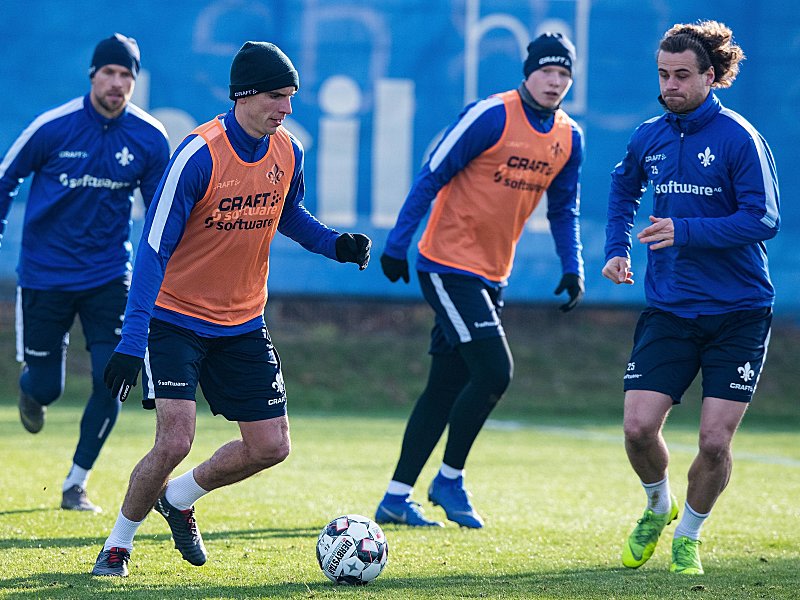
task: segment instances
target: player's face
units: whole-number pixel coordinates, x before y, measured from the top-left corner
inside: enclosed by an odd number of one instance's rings
[[[274,134],[287,116],[292,113],[291,100],[297,90],[292,85],[279,89],[260,93],[237,100],[235,112],[238,121],[249,135],[259,138],[268,135]]]
[[[94,107],[99,113],[107,118],[114,118],[122,112],[132,96],[135,84],[135,80],[131,71],[127,68],[120,65],[109,64],[102,67],[95,72],[91,80],[90,98]]]
[[[680,53],[659,52],[657,60],[661,96],[670,111],[681,114],[689,113],[701,105],[706,98],[714,79],[714,70],[711,66],[704,73],[699,72],[696,54],[691,50],[687,50]]]
[[[550,65],[532,71],[525,81],[525,86],[535,101],[542,106],[546,108],[554,108],[558,107],[570,88],[572,83],[572,78],[569,70],[563,67],[554,65]]]

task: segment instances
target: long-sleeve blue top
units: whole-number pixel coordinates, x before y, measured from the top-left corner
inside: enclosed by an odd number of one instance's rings
[[[427,213],[438,192],[473,159],[498,142],[503,132],[507,120],[504,104],[491,97],[468,105],[448,129],[416,177],[397,218],[396,223],[388,235],[384,252],[391,257],[401,259],[406,258],[408,247],[420,223]],[[547,216],[563,272],[584,275],[581,251],[579,220],[580,190],[579,181],[584,149],[583,132],[574,120],[569,119],[572,129],[572,152],[566,164],[547,189]],[[537,110],[523,101],[525,113],[532,127],[542,133],[550,132],[554,122],[554,112]],[[416,268],[422,272],[457,273],[478,276],[438,263],[418,254]],[[506,282],[484,281],[491,285],[505,285]]]
[[[151,316],[187,328],[205,337],[218,337],[242,334],[265,326],[263,315],[241,324],[232,326],[220,325],[155,306],[155,301],[161,286],[168,261],[181,239],[191,211],[207,190],[212,176],[212,157],[207,145],[191,143],[198,135],[190,134],[174,152],[148,212],[135,263],[130,293],[122,330],[122,339],[117,348],[118,352],[143,358],[147,344],[147,333]],[[291,135],[295,165],[289,190],[278,226],[279,232],[297,242],[310,251],[336,260],[335,244],[338,232],[320,223],[304,206],[303,149],[299,141]],[[271,137],[254,138],[242,130],[232,109],[221,118],[228,139],[239,158],[248,163],[255,163],[266,155]],[[155,249],[147,242],[153,227],[161,227],[159,247]],[[165,220],[159,216],[158,206],[163,203],[170,207]]]
[[[613,170],[609,199],[605,254],[607,260],[616,257],[630,257],[631,231],[642,197],[648,186],[653,189],[653,216],[672,219],[675,229],[673,246],[647,252],[645,294],[648,305],[686,317],[770,306],[775,296],[769,273],[765,241],[775,236],[780,226],[778,181],[773,156],[765,140],[752,125],[739,114],[722,106],[713,91],[698,108],[684,117],[670,112],[645,122],[632,134],[625,157]]]
[[[135,188],[140,188],[145,204],[150,203],[169,158],[169,145],[163,124],[130,102],[121,114],[113,119],[105,118],[95,110],[88,94],[41,114],[17,137],[0,164],[0,223],[6,220],[11,203],[24,179],[34,173],[25,209],[21,249],[17,271],[19,285],[24,288],[74,291],[94,288],[130,273],[132,256],[130,239],[132,206]]]

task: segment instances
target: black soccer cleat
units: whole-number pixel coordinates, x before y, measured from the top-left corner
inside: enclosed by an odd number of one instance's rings
[[[166,520],[171,530],[173,540],[175,544],[175,548],[179,550],[184,560],[196,566],[202,566],[207,561],[207,553],[194,516],[195,511],[194,507],[184,510],[179,510],[171,505],[166,499],[164,494],[157,501],[154,507]]]
[[[62,492],[62,497],[61,508],[67,510],[72,510],[99,513],[103,510],[91,502],[88,497],[85,489],[76,484],[67,489]]]
[[[46,413],[46,407],[40,404],[33,398],[21,390],[20,392],[18,404],[20,419],[22,424],[27,431],[33,434],[40,432],[44,425]]]
[[[101,550],[91,573],[94,576],[108,576],[127,577],[129,573],[128,568],[128,564],[130,557],[129,551],[126,548],[112,547],[107,550]]]

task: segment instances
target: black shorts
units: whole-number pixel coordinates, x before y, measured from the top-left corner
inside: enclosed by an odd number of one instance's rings
[[[489,286],[479,278],[457,274],[441,274],[418,271],[419,280],[423,296],[435,311],[435,323],[431,335],[430,354],[443,354],[453,352],[458,345],[480,339],[505,336],[500,316],[504,304],[502,294],[504,288]]]
[[[154,408],[156,398],[195,400],[198,382],[213,413],[221,415],[231,421],[251,422],[279,417],[286,414],[286,396],[279,355],[273,345],[266,327],[240,335],[224,337],[203,337],[188,329],[155,318],[150,321],[148,344],[142,376],[145,408]]]
[[[771,331],[772,309],[768,307],[722,314],[685,318],[654,308],[645,309],[640,317],[634,334],[634,345],[624,378],[624,390],[652,390],[669,395],[675,404],[680,403],[682,396],[701,370],[703,397],[713,397],[742,402],[750,402],[755,391],[766,355]]]
[[[88,351],[96,344],[104,344],[114,346],[119,343],[121,322],[127,300],[130,282],[128,277],[123,277],[95,288],[77,291],[38,290],[26,288],[17,288],[17,361],[25,362],[54,359],[61,360],[69,343],[69,332],[77,314],[80,319]]]

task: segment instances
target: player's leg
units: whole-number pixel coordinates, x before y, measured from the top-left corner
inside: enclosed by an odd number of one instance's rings
[[[195,502],[214,489],[236,483],[285,460],[290,450],[288,417],[284,415],[260,421],[239,423],[242,439],[232,441],[222,446],[207,460],[180,476],[169,481],[164,492],[156,501],[155,508],[166,520],[170,527],[175,545],[184,559],[196,566],[200,566],[207,561],[207,552],[195,518]]]
[[[210,490],[235,483],[286,460],[291,448],[286,405],[287,401],[279,354],[272,343],[268,330],[264,327],[258,330],[228,338],[218,338],[209,344],[209,351],[201,366],[200,384],[213,413],[238,423],[242,437],[219,448],[212,457],[194,469],[196,481],[205,489]],[[167,490],[167,497],[171,499],[172,482]]]
[[[444,459],[438,473],[428,490],[429,499],[444,509],[449,519],[463,526],[476,528],[483,527],[483,521],[471,504],[464,486],[464,466],[469,452],[486,419],[505,391],[513,376],[513,362],[500,318],[503,306],[502,288],[488,285],[477,277],[447,274],[430,274],[427,279],[420,279],[426,299],[436,311],[437,321],[449,345],[457,351],[466,366],[468,378],[455,400],[448,414],[448,433]]]
[[[291,448],[286,410],[286,397],[279,356],[272,343],[266,327],[242,335],[204,340],[205,353],[200,364],[199,382],[213,413],[220,414],[230,421],[238,422],[242,438],[228,443],[220,448],[207,460],[180,476],[170,481],[154,508],[166,518],[171,530],[174,542],[184,559],[195,565],[203,565],[207,556],[204,544],[195,519],[194,503],[205,494],[217,488],[235,483],[285,460]]]
[[[127,576],[128,572],[127,563],[133,547],[133,540],[137,530],[162,493],[171,472],[189,453],[194,438],[196,413],[196,402],[183,399],[156,399],[156,434],[153,448],[142,458],[132,471],[123,504],[113,528],[97,558],[92,575]]]
[[[667,471],[669,454],[662,432],[663,425],[672,405],[671,397],[662,393],[644,390],[630,390],[625,393],[624,418],[625,448],[631,465],[638,476],[647,496],[647,504],[644,512],[623,546],[622,561],[625,567],[636,568],[642,565],[652,556],[663,529],[678,516],[678,503],[670,491]]]
[[[733,437],[749,404],[717,398],[705,398],[702,407],[699,441],[699,451],[689,470],[688,478],[687,501],[698,513],[708,513],[729,482],[733,461],[731,447]]]
[[[171,472],[189,453],[194,439],[196,414],[195,394],[199,378],[200,365],[205,354],[208,341],[188,330],[154,318],[150,323],[147,351],[142,372],[143,406],[156,409],[156,439],[153,447],[136,466],[131,475],[128,489],[116,522],[96,562],[93,575],[126,576],[129,554],[132,549],[134,536],[143,519],[161,497]],[[193,514],[183,516],[181,531],[197,529]]]
[[[651,485],[666,479],[669,460],[669,452],[663,436],[663,426],[673,405],[673,399],[668,395],[660,392],[647,390],[630,390],[625,393],[623,425],[625,448],[630,464],[645,486]],[[649,494],[649,508],[655,508],[650,504],[663,500],[663,498],[654,498]]]
[[[625,400],[623,426],[626,452],[631,465],[638,476],[647,496],[647,504],[644,512],[623,546],[622,561],[625,566],[636,569],[652,556],[663,529],[678,516],[678,503],[670,491],[668,473],[669,453],[662,432],[666,418],[674,404],[680,402],[681,397],[699,370],[699,353],[689,319],[683,319],[662,311],[648,309],[641,314],[634,336],[634,346],[624,377]]]
[[[415,526],[442,526],[441,522],[426,519],[419,504],[410,499],[413,486],[445,429],[451,408],[457,396],[468,380],[469,372],[458,351],[452,351],[432,355],[430,371],[425,389],[417,400],[407,423],[402,441],[400,456],[387,490],[376,511],[376,521],[380,523],[397,523]],[[433,337],[440,335],[435,325]]]
[[[207,460],[193,469],[194,480],[203,489],[209,491],[236,483],[284,461],[289,455],[291,448],[288,417],[284,414],[270,419],[252,422],[238,422],[242,438],[229,442],[221,447]],[[166,490],[171,493],[172,481]]]
[[[710,341],[704,348],[702,358],[704,400],[701,415],[698,453],[689,470],[687,496],[684,514],[674,533],[672,572],[684,574],[703,574],[703,569],[699,556],[700,532],[715,503],[729,482],[733,461],[731,447],[733,437],[754,394],[766,356],[769,342],[772,313],[770,307],[699,318]]]
[[[472,341],[459,346],[459,352],[467,365],[470,373],[469,381],[459,394],[449,415],[449,427],[443,462],[439,472],[431,484],[429,490],[429,500],[445,509],[448,519],[466,527],[481,528],[485,522],[473,507],[464,485],[465,464],[469,453],[486,420],[506,390],[513,375],[513,360],[505,336],[495,336]]]
[[[100,511],[88,498],[86,493],[88,477],[103,446],[115,424],[122,404],[111,395],[103,380],[104,369],[120,338],[120,330],[128,293],[128,282],[126,278],[78,294],[76,304],[86,341],[86,348],[90,355],[92,375],[92,392],[89,398],[80,423],[80,433],[72,465],[62,487],[62,508],[75,510]]]
[[[46,412],[46,407],[57,400],[63,392],[66,368],[66,355],[69,342],[69,330],[73,323],[75,312],[73,301],[74,293],[17,288],[16,322],[17,336],[17,359],[23,365],[19,382],[20,388],[19,411],[23,426],[31,433],[37,433],[43,428]]]

